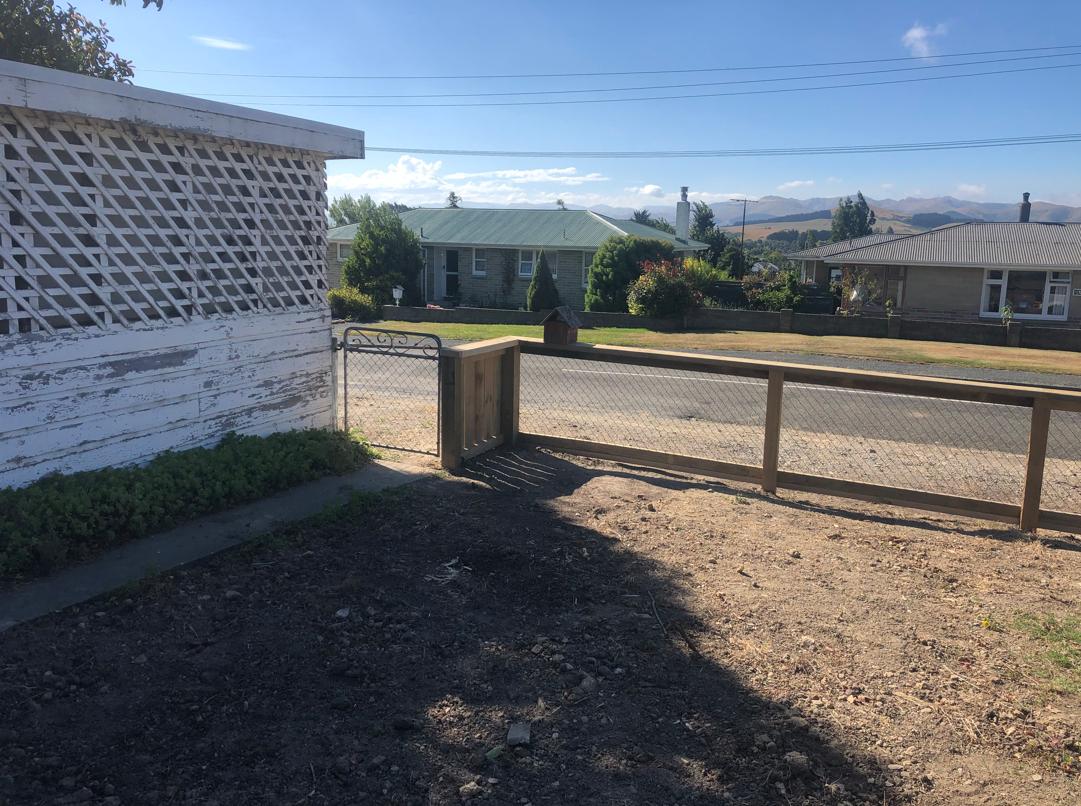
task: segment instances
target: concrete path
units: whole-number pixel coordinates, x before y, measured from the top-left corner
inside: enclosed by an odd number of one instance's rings
[[[376,461],[351,474],[324,478],[283,492],[269,498],[190,522],[174,529],[120,546],[88,563],[62,570],[48,577],[30,582],[0,595],[0,632],[18,624],[93,598],[152,574],[166,571],[227,549],[282,525],[317,514],[329,505],[343,502],[354,492],[375,492],[404,485],[430,474],[428,470],[414,466],[384,461]]]

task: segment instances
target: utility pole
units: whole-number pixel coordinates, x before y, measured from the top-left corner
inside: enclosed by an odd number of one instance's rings
[[[744,251],[745,231],[747,204],[750,203],[758,203],[758,201],[745,198],[741,199],[733,199],[730,201],[743,202],[743,211],[741,229],[741,236],[739,256],[740,256],[740,267],[741,273],[744,268]]]

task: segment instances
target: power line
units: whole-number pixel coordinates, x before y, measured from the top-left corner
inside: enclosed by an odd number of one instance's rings
[[[654,70],[604,71],[551,73],[485,74],[435,75],[349,75],[293,74],[228,73],[142,68],[141,72],[181,75],[240,78],[363,80],[464,80],[528,78],[558,78],[679,74],[737,71],[809,68],[924,60],[928,58],[955,58],[959,57],[1074,49],[1081,48],[1080,44],[976,51],[940,54],[933,57],[917,56],[786,64],[664,69]]]
[[[932,70],[988,64],[1081,56],[1081,51],[959,62],[952,64],[886,68],[871,70],[813,74],[809,75],[687,83],[643,85],[626,87],[613,87],[518,91],[458,93],[394,94],[313,94],[198,93],[205,97],[220,98],[274,99],[297,98],[364,99],[424,99],[555,95],[642,91],[781,82]]]
[[[432,103],[366,103],[358,104],[318,103],[256,102],[257,106],[327,108],[450,108],[606,104],[651,101],[742,96],[806,92],[839,89],[907,84],[935,81],[1081,67],[1081,62],[1061,65],[1045,65],[1021,68],[1012,68],[939,76],[924,76],[911,78],[797,87],[744,90],[725,92],[642,96],[626,98],[569,99],[514,101]]]
[[[1072,143],[1081,142],[1081,132],[1044,135],[904,143],[776,148],[631,151],[532,151],[419,148],[379,146],[365,147],[368,152],[389,153],[404,153],[443,156],[540,158],[598,159],[701,158],[759,157],[784,156],[834,155],[978,149],[1002,147]]]

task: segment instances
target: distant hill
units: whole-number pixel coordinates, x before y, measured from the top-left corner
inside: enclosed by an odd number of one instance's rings
[[[868,199],[882,229],[892,226],[895,232],[915,232],[960,221],[1017,221],[1019,202],[982,202],[959,199],[951,196],[926,198],[910,197],[899,199]],[[768,195],[762,197],[747,208],[748,237],[760,238],[776,230],[795,227],[800,230],[829,228],[831,213],[841,197],[837,196],[802,199]],[[1047,222],[1081,222],[1081,208],[1033,200],[1031,220]],[[743,212],[743,203],[720,201],[711,203],[718,225],[725,228],[739,227]],[[589,209],[620,219],[630,219],[633,211],[629,208],[596,205]],[[675,221],[675,205],[650,205],[644,205],[653,216]],[[474,205],[467,202],[466,207],[502,207],[551,209],[552,205]],[[755,235],[750,234],[753,223]]]
[[[748,223],[783,223],[790,222],[809,221],[819,219],[831,219],[833,210],[827,209],[808,212],[765,218],[757,216],[748,216]]]

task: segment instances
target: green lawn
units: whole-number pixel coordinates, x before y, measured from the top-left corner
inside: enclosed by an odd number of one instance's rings
[[[746,331],[707,332],[663,332],[637,328],[595,328],[580,331],[580,340],[591,343],[672,350],[759,351],[852,357],[920,364],[936,364],[1062,374],[1081,374],[1081,354],[1072,352],[934,342],[841,336],[811,336],[789,333]],[[389,321],[381,323],[381,327],[429,332],[446,339],[473,341],[509,335],[540,338],[542,327],[525,325],[476,325],[452,323],[417,323]]]

